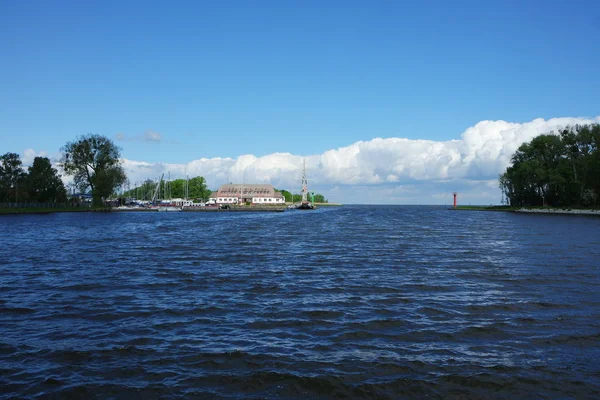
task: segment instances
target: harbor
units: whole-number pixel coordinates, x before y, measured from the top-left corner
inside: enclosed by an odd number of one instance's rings
[[[227,206],[186,206],[176,209],[169,210],[168,212],[178,211],[183,212],[282,212],[286,210],[286,206],[263,206],[229,205]],[[131,207],[124,206],[120,207],[115,207],[110,209],[110,211],[121,212],[163,212],[167,210],[161,210],[160,207]]]
[[[290,202],[286,201],[286,195],[271,184],[241,183],[235,183],[222,184],[217,190],[212,192],[206,201],[196,202],[189,198],[189,191],[187,179],[183,184],[183,193],[184,197],[172,198],[171,179],[164,180],[164,173],[160,178],[152,190],[148,192],[149,200],[132,198],[125,199],[122,205],[122,199],[110,201],[116,211],[196,212],[282,212],[286,210],[312,210],[316,209],[314,193],[309,192],[306,171],[306,164],[304,160],[302,169],[301,186],[301,194],[296,203],[292,192],[287,192]]]

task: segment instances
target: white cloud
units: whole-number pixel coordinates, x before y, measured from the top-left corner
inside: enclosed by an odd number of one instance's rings
[[[146,131],[143,136],[143,140],[145,141],[152,142],[160,142],[162,141],[162,137],[160,133],[152,131]]]
[[[23,151],[21,159],[23,165],[25,169],[33,164],[35,157],[48,157],[48,153],[47,152],[42,150],[42,151],[37,152],[33,149],[27,149]]]
[[[355,203],[409,204],[451,204],[453,191],[459,192],[459,204],[499,204],[501,195],[497,183],[498,175],[506,169],[515,150],[523,143],[542,133],[547,133],[578,124],[600,123],[600,117],[590,118],[557,118],[548,120],[538,119],[524,123],[513,123],[502,121],[482,121],[464,131],[459,139],[447,141],[413,140],[398,137],[373,139],[368,141],[360,141],[341,148],[329,150],[321,154],[304,156],[287,153],[275,153],[259,157],[252,155],[242,155],[236,158],[201,158],[185,164],[173,164],[153,163],[123,159],[123,165],[132,184],[148,179],[157,179],[163,173],[173,179],[200,175],[205,177],[211,190],[226,182],[270,183],[279,188],[299,192],[303,160],[306,160],[306,169],[310,190],[321,193],[332,202]]]
[[[600,123],[600,116],[593,119],[579,118],[557,118],[548,120],[538,119],[523,124],[500,121],[483,121],[467,129],[458,140],[440,142],[427,140],[412,140],[404,138],[376,138],[369,141],[360,141],[345,147],[329,150],[319,155],[302,156],[285,153],[276,153],[260,157],[244,155],[235,159],[227,158],[199,159],[186,164],[148,164],[124,159],[124,165],[130,179],[135,181],[158,176],[163,172],[170,171],[172,177],[203,175],[213,189],[226,182],[268,182],[279,188],[298,191],[303,159],[305,159],[310,189],[325,194],[331,201],[381,203],[440,203],[443,197],[451,198],[452,191],[459,191],[459,198],[468,199],[481,203],[499,203],[501,194],[497,186],[497,176],[506,169],[515,150],[523,143],[540,134],[556,131],[563,127],[589,123]]]
[[[142,134],[134,136],[128,136],[123,133],[118,133],[114,135],[114,139],[118,141],[140,142],[144,142],[159,143],[163,141],[162,135],[160,133],[150,130],[148,130]]]

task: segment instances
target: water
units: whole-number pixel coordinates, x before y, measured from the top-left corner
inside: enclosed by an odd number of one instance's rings
[[[552,216],[486,212],[451,212],[442,207],[378,206],[348,206],[278,213],[73,213],[0,217],[0,398],[233,398],[322,399],[329,398],[600,398],[600,219],[580,216]]]

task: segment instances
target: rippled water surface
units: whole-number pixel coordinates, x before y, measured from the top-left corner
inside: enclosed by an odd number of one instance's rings
[[[331,398],[600,398],[600,219],[580,216],[551,216],[485,212],[451,212],[442,207],[390,206],[345,206],[279,213],[73,213],[0,217],[0,397],[11,398],[267,398],[290,399]]]

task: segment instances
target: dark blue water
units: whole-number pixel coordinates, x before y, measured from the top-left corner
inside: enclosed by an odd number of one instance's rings
[[[344,398],[390,399],[405,398],[600,398],[600,219],[580,216],[551,216],[485,212],[454,212],[438,207],[380,206],[348,206],[279,213],[73,213],[0,217],[0,397],[11,398],[275,398],[279,399]]]

